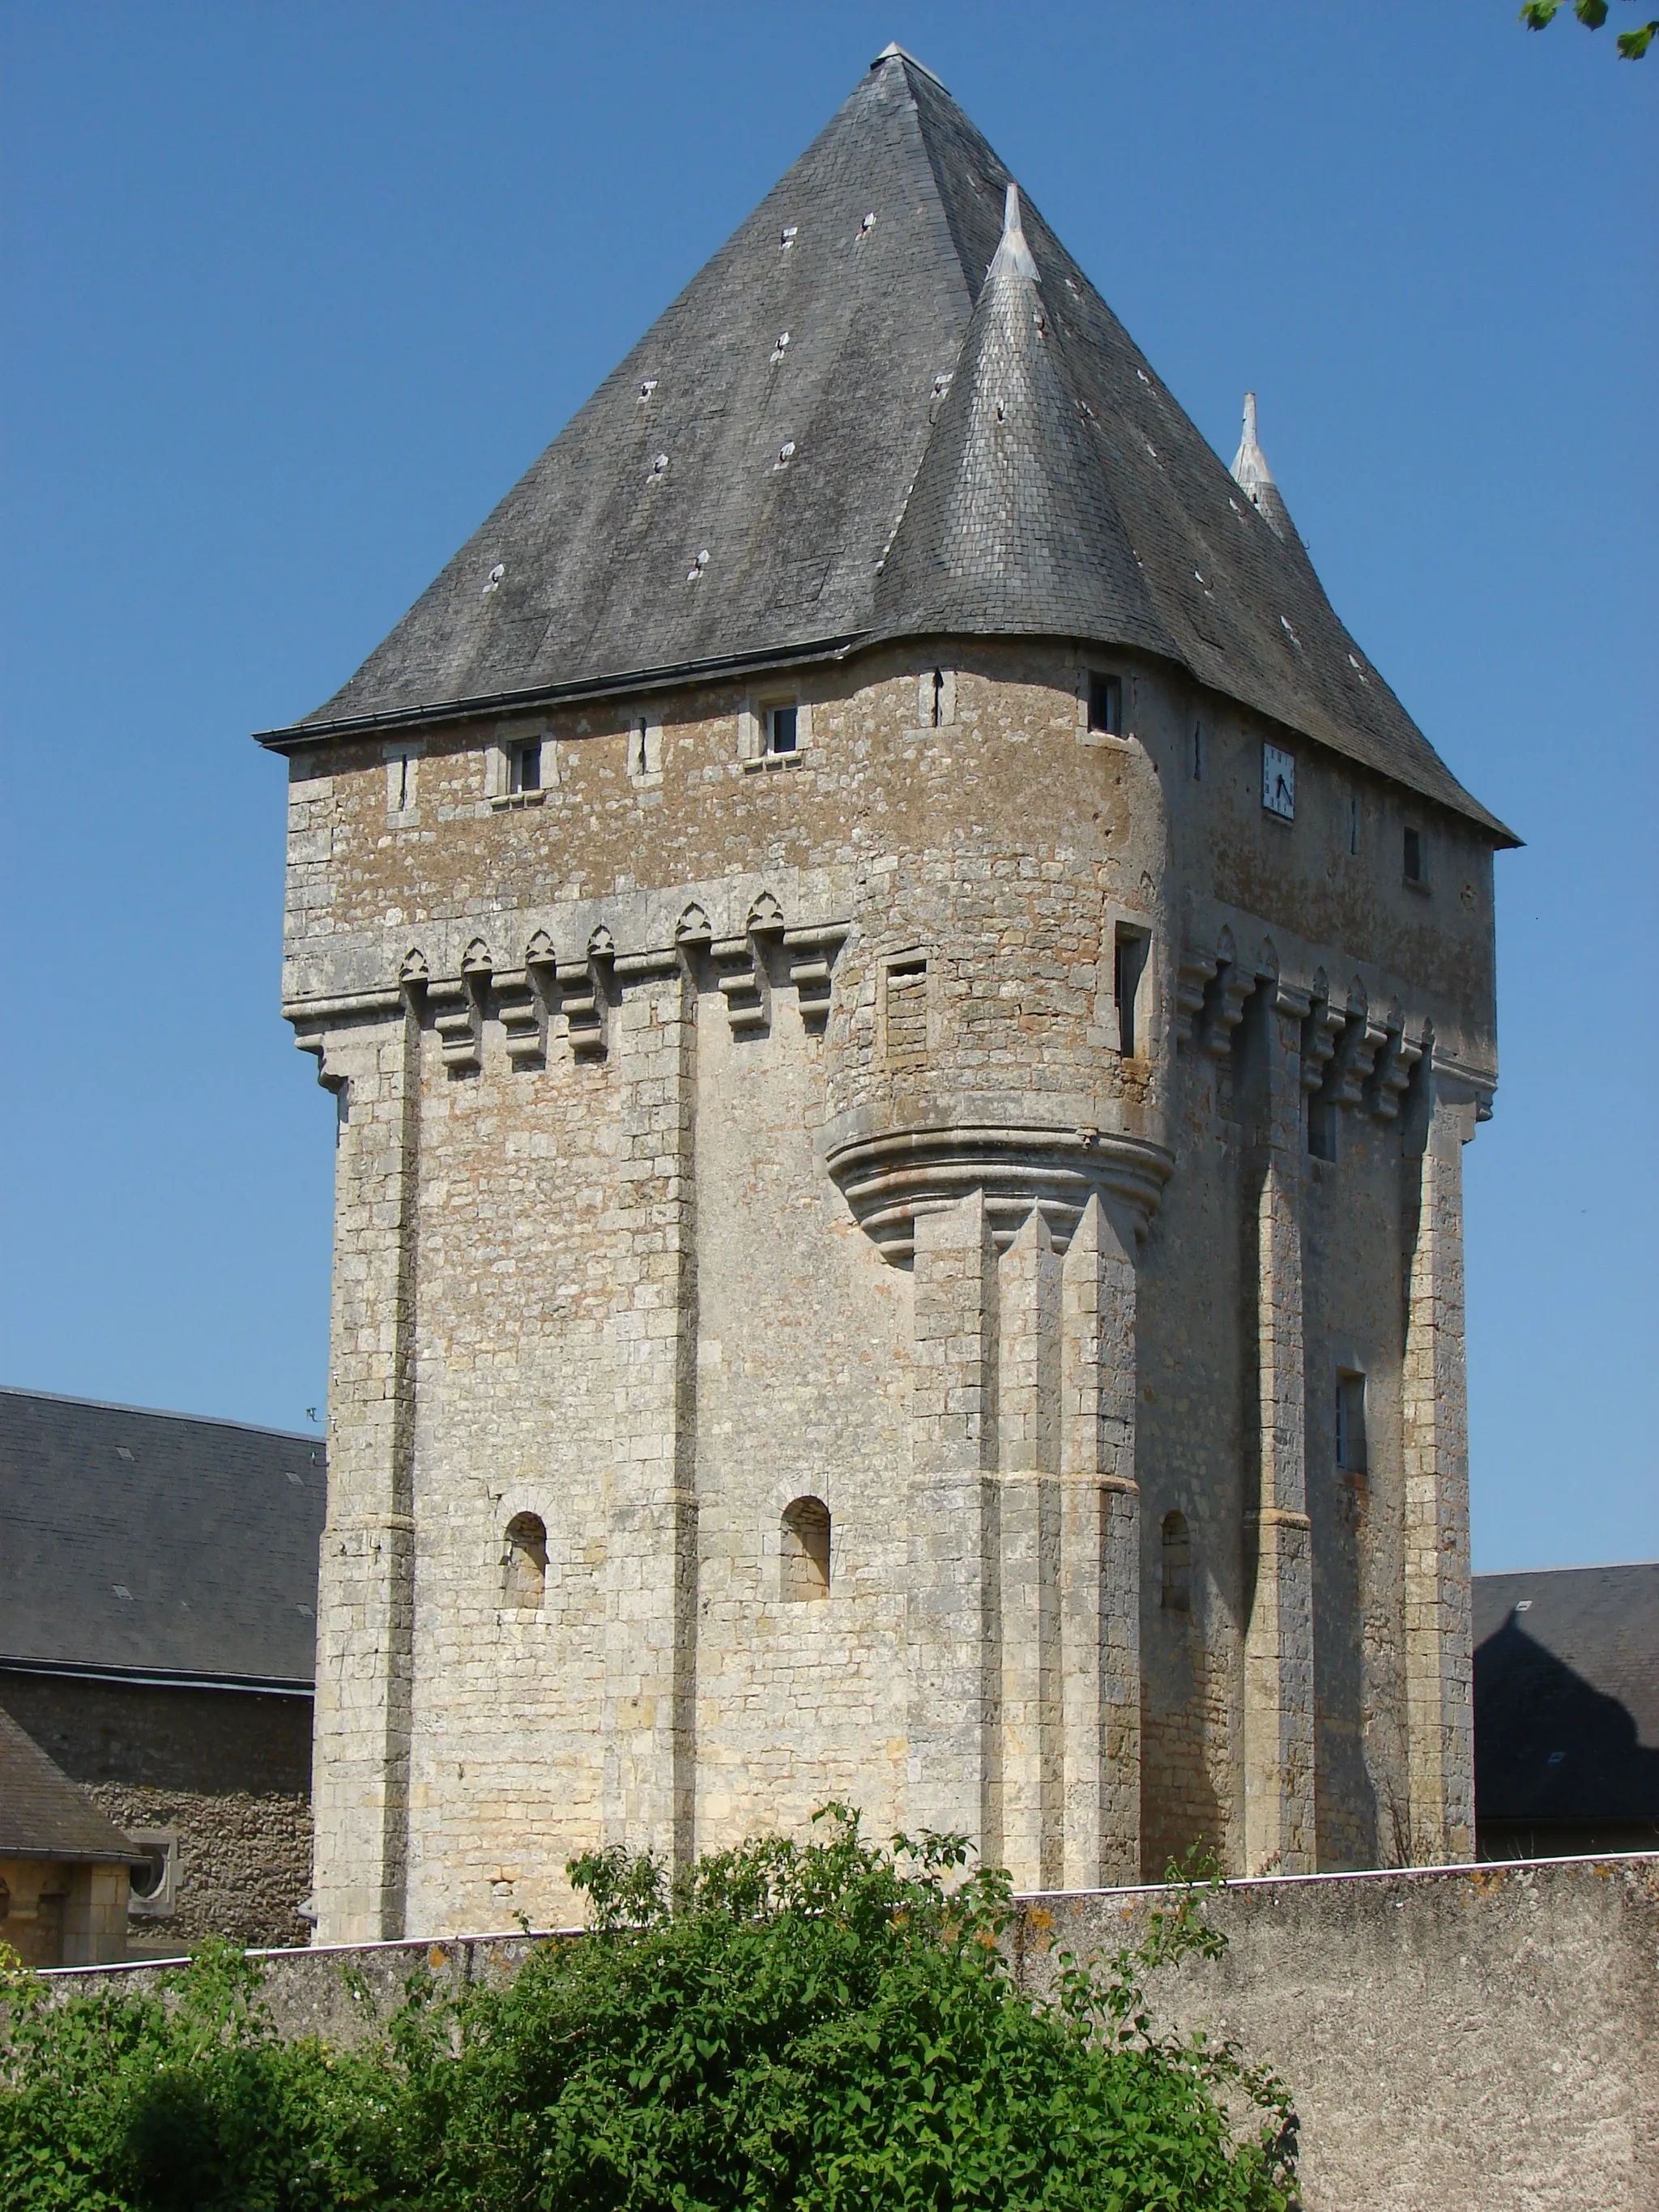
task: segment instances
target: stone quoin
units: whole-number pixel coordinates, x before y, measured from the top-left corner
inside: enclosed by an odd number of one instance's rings
[[[315,1695],[316,1912],[327,1943],[569,1920],[568,1858],[614,1842],[674,1864],[845,1799],[873,1830],[957,1830],[1029,1890],[1135,1881],[1201,1839],[1237,1875],[1468,1858],[1474,1850],[1460,1155],[1496,1087],[1492,853],[1516,841],[1455,780],[1332,612],[1257,444],[1254,403],[1230,474],[944,87],[890,47],[808,151],[640,342],[342,692],[304,722],[264,737],[290,769],[284,1010],[338,1104],[329,1436]]]

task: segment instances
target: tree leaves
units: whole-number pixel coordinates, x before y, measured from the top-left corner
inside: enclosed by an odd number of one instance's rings
[[[318,2212],[351,2206],[432,2212],[1285,2212],[1294,2182],[1296,2121],[1283,2088],[1229,2048],[1159,2038],[1143,1989],[1151,1971],[1220,1950],[1194,1886],[1152,1914],[1146,1940],[1101,1962],[1056,1956],[1051,1999],[1036,2004],[1014,1985],[1007,1948],[1014,1915],[1006,1875],[969,1866],[963,1838],[927,1836],[871,1849],[849,1810],[833,1808],[805,1844],[772,1837],[704,1860],[674,1889],[654,1862],[607,1851],[572,1866],[592,1909],[587,1936],[539,1945],[505,1987],[483,1979],[453,1992],[418,1970],[379,2044],[355,2054],[277,2037],[260,2002],[258,1969],[222,1946],[139,1996],[94,1993],[49,2006],[31,1976],[13,1977],[0,2067],[0,2207],[52,2212]]]
[[[1644,58],[1659,31],[1659,18],[1619,34],[1615,43],[1620,59]],[[1528,0],[1520,11],[1519,20],[1533,31],[1546,29],[1559,12],[1564,0]],[[1595,30],[1604,27],[1608,16],[1608,0],[1573,0],[1573,14],[1588,29]]]

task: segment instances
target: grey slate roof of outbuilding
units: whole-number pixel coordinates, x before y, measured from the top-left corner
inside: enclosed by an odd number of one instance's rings
[[[668,308],[349,682],[295,730],[265,733],[279,747],[337,729],[572,693],[925,633],[1055,636],[1163,655],[1200,682],[1511,839],[1454,777],[1335,617],[1295,532],[1277,532],[1246,498],[1035,208],[1024,210],[1027,256],[997,258],[1010,173],[945,88],[911,58],[889,48],[808,150]]]
[[[1659,1820],[1659,1563],[1480,1576],[1474,1577],[1474,1705],[1477,1815],[1484,1820],[1563,1821]]]
[[[27,1662],[58,1668],[308,1687],[314,1678],[315,1606],[325,1486],[322,1440],[227,1422],[0,1389],[0,1663]]]
[[[138,1864],[145,1858],[3,1709],[0,1711],[0,1857]]]

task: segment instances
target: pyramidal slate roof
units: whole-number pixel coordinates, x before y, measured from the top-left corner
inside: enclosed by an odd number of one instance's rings
[[[914,635],[1048,635],[1157,653],[1212,688],[1513,840],[1455,780],[1334,616],[1279,498],[1236,483],[1034,206],[1010,196],[1008,169],[940,83],[910,56],[890,46],[805,153],[645,335],[349,682],[296,729],[265,734],[281,748],[328,732],[780,660]]]

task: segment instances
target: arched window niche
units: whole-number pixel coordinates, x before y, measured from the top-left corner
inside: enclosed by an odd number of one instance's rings
[[[1164,1610],[1183,1614],[1191,1611],[1191,1541],[1187,1517],[1178,1510],[1172,1510],[1164,1516],[1161,1525],[1161,1568],[1160,1601]]]
[[[827,1598],[830,1593],[831,1522],[829,1510],[821,1499],[809,1496],[797,1498],[786,1508],[781,1521],[781,1595],[785,1601],[807,1601]]]
[[[504,1576],[503,1602],[509,1608],[539,1609],[544,1597],[547,1567],[547,1542],[545,1525],[540,1516],[528,1512],[515,1515],[507,1525],[503,1566]]]

